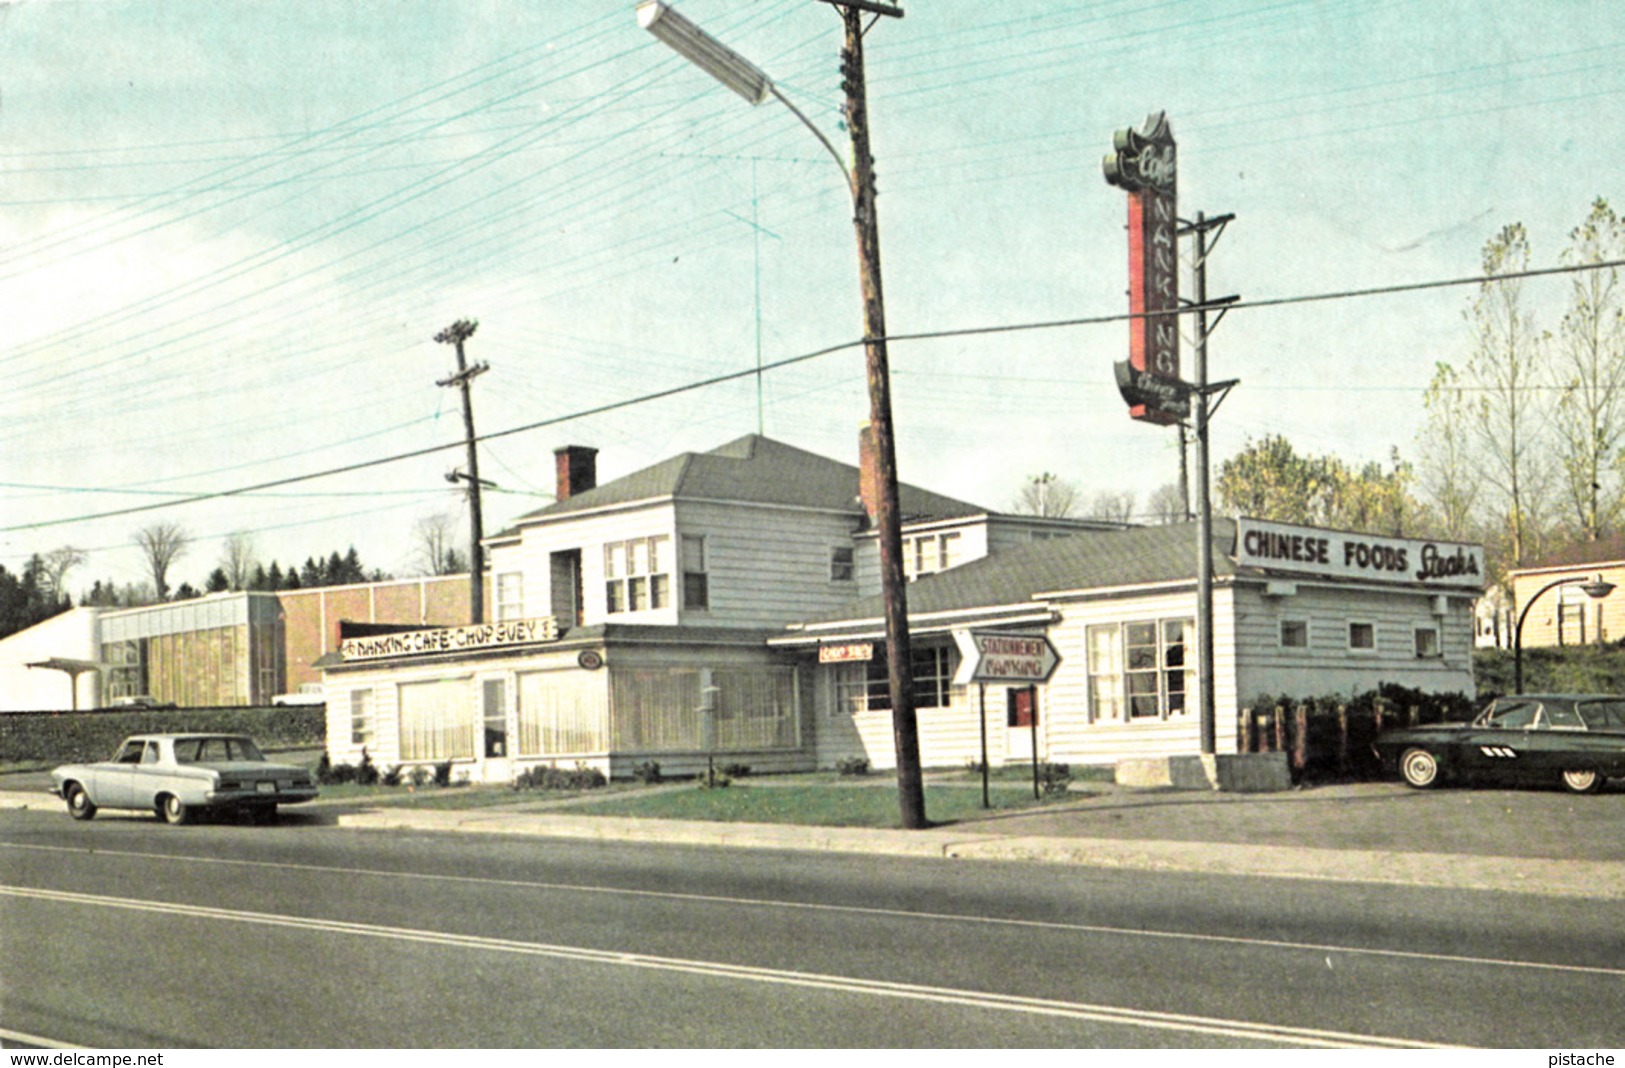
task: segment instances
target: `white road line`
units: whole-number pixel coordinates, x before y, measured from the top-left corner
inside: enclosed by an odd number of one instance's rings
[[[1078,933],[1226,945],[1462,965],[1625,977],[1625,967],[1580,965],[1283,940],[1113,926],[835,904],[606,887],[562,883],[221,858],[0,842],[1,848],[187,863],[252,867],[312,873],[430,881],[561,892],[610,895],[752,907],[811,911]]]
[[[1302,1047],[1387,1049],[1444,1047],[1396,1038],[1013,995],[695,960],[342,921],[0,885],[0,895],[67,905],[131,910],[203,920],[252,924],[315,932],[387,939],[470,950],[510,953],[845,993],[894,998],[1165,1031],[1172,1031]]]
[[[23,1032],[0,1028],[0,1041],[18,1042],[28,1046],[48,1049],[77,1050],[86,1048]]]

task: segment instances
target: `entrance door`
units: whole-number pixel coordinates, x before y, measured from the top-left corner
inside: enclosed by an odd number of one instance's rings
[[[1006,689],[1007,716],[1006,760],[1031,760],[1034,754],[1034,733],[1037,726],[1038,707],[1036,686]]]
[[[506,680],[502,678],[489,678],[482,681],[482,748],[483,780],[487,782],[503,782],[511,779],[510,736],[506,695]]]

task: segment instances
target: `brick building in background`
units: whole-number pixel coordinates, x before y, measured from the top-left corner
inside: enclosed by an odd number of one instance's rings
[[[233,592],[128,609],[79,608],[0,640],[0,712],[104,707],[121,697],[146,696],[185,707],[266,705],[280,699],[320,701],[321,670],[312,666],[327,652],[338,650],[340,623],[407,626],[446,626],[470,623],[470,585],[467,573],[275,592]]]

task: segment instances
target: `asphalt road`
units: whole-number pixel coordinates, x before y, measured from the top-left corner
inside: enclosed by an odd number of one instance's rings
[[[279,827],[217,825],[171,828],[134,816],[73,823],[57,812],[0,811],[0,1029],[56,1042],[114,1047],[1003,1046],[1011,1047],[1274,1046],[1423,1044],[1587,1048],[1625,1045],[1625,956],[1615,908],[1528,895],[1027,865],[345,830],[295,812]]]

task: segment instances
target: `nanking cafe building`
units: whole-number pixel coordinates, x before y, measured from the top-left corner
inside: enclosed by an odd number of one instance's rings
[[[354,764],[364,748],[379,767],[452,762],[456,778],[504,782],[531,766],[584,764],[621,778],[651,759],[668,775],[698,772],[712,756],[763,772],[813,769],[858,756],[883,769],[895,761],[887,694],[882,601],[872,595],[831,613],[770,630],[615,624],[565,628],[548,617],[455,628],[354,628],[324,662],[330,759]],[[1018,546],[918,579],[907,587],[921,759],[926,766],[959,766],[981,757],[984,725],[990,762],[1043,759],[1086,765],[1199,752],[1194,524],[1090,532]],[[1387,682],[1431,692],[1472,694],[1473,608],[1484,582],[1481,546],[1350,533],[1246,519],[1213,522],[1215,696],[1218,751],[1236,751],[1236,712],[1261,695],[1309,697],[1360,693]],[[1043,637],[1054,654],[1043,682],[987,685],[969,681],[964,661],[972,636]]]

